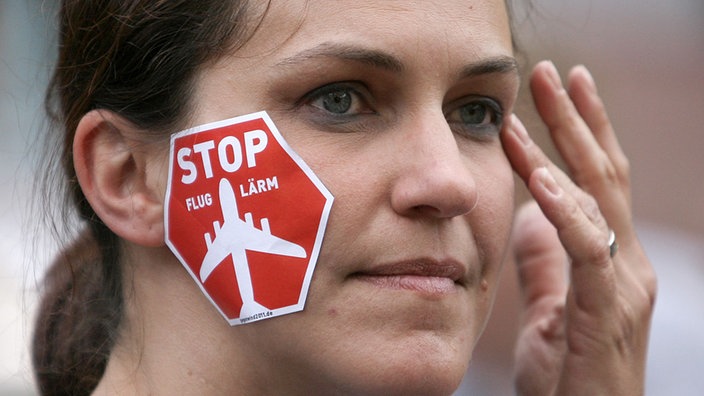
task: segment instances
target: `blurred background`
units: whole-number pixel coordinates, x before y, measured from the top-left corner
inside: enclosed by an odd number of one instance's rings
[[[518,42],[525,55],[526,72],[540,59],[553,59],[565,76],[573,64],[585,64],[593,73],[624,148],[631,161],[636,222],[643,243],[658,272],[660,289],[653,322],[646,395],[704,395],[704,281],[704,2],[700,0],[618,0],[534,0],[530,2],[515,0]],[[29,364],[28,345],[36,301],[35,290],[40,281],[44,264],[51,258],[52,243],[43,233],[37,234],[39,219],[31,209],[35,169],[41,146],[40,136],[45,126],[41,102],[54,54],[56,4],[43,0],[0,0],[0,189],[0,395],[35,395]],[[511,268],[506,268],[494,313],[458,395],[513,395],[510,376],[512,351],[520,309],[515,275]],[[529,126],[531,134],[551,152],[545,129],[537,121],[525,91],[523,104],[517,111]]]

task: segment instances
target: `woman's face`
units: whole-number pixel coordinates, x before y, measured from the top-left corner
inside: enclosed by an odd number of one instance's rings
[[[320,389],[386,393],[385,389],[408,390],[403,394],[449,392],[458,385],[489,312],[508,238],[513,210],[513,175],[498,138],[504,118],[511,113],[519,84],[504,1],[404,1],[353,0],[349,1],[274,1],[253,38],[241,49],[204,70],[196,84],[194,125],[266,109],[287,140],[336,197],[305,308],[302,312],[232,328],[233,339],[244,340],[253,366],[269,381],[289,381],[287,387],[306,382]]]

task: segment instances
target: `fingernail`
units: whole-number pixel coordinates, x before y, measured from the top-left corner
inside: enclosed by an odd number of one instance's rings
[[[583,65],[578,65],[579,68],[583,74],[587,82],[587,86],[589,89],[591,93],[596,94],[597,92],[595,81],[590,71]]]
[[[518,117],[514,114],[511,115],[512,130],[519,139],[524,146],[530,145],[532,141],[528,134],[528,133],[525,127]]]
[[[556,90],[560,90],[563,89],[563,86],[558,72],[556,67],[552,61],[547,62],[549,66],[547,69],[549,79],[553,86]]]
[[[538,178],[543,187],[552,195],[556,197],[560,196],[562,193],[562,189],[557,183],[554,177],[546,167],[542,167],[537,169],[538,174]]]

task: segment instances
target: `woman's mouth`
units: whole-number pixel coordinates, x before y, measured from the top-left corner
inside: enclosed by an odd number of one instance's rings
[[[452,260],[417,259],[390,263],[378,265],[352,274],[350,277],[380,287],[392,289],[414,291],[431,296],[443,295],[457,292],[457,288],[464,286],[463,282],[466,270],[459,262]]]

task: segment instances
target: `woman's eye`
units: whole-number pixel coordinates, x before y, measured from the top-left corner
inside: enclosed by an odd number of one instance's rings
[[[501,107],[496,101],[486,98],[475,99],[456,108],[447,115],[448,123],[454,128],[460,129],[459,133],[480,137],[486,137],[495,133],[497,136],[500,130],[503,117]]]
[[[358,90],[347,84],[336,83],[321,87],[306,95],[308,104],[331,115],[340,116],[352,116],[367,113],[373,113],[365,100]]]

